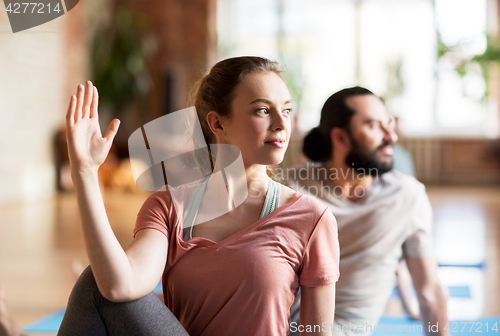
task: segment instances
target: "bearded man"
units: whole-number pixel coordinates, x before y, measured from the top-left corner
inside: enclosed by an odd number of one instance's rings
[[[432,211],[424,186],[414,178],[393,170],[393,146],[398,139],[394,129],[394,120],[388,113],[382,101],[370,91],[361,87],[343,89],[329,97],[322,108],[320,124],[304,138],[303,153],[314,162],[287,171],[286,177],[291,187],[305,194],[314,196],[329,206],[337,220],[340,249],[340,277],[336,287],[335,315],[333,335],[368,335],[373,331],[383,313],[388,300],[396,284],[398,264],[404,258],[410,272],[419,303],[423,327],[422,331],[429,335],[447,335],[447,291],[437,277],[437,264],[433,256],[431,231]],[[292,320],[290,327],[292,335],[308,327],[300,325],[298,304],[300,297],[300,292],[291,312]],[[429,324],[440,328],[428,328]]]

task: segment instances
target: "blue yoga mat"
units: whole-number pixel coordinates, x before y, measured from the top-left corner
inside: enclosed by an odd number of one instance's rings
[[[397,334],[403,334],[406,336],[424,336],[424,328],[429,328],[429,325],[423,325],[418,321],[414,321],[410,319],[405,315],[384,315],[376,326],[372,326],[373,336]],[[450,335],[477,335],[479,331],[483,335],[499,335],[500,325],[500,316],[493,316],[491,317],[485,317],[472,321],[453,321],[449,323],[448,328]]]
[[[152,291],[156,294],[162,294],[163,292],[162,285],[160,282],[155,289]]]
[[[387,335],[397,333],[403,334],[406,336],[420,336],[424,335],[423,330],[424,326],[420,322],[409,319],[407,315],[384,315],[376,326],[372,326],[373,336],[382,335]],[[450,334],[463,335],[471,335],[480,332],[484,335],[487,334],[493,334],[500,335],[498,331],[492,330],[492,328],[500,329],[500,316],[484,317],[476,321],[462,321],[450,322]],[[63,318],[65,310],[62,309],[39,320],[25,327],[24,331],[28,333],[57,333]],[[468,286],[451,286],[449,287],[451,297],[467,298],[470,297],[470,291]],[[154,289],[154,293],[159,294],[163,293],[161,283]],[[393,293],[397,296],[397,292]],[[467,324],[462,322],[470,322]],[[470,331],[472,326],[472,332]]]
[[[450,297],[463,298],[471,298],[471,294],[470,287],[468,286],[448,286],[449,294]],[[395,288],[391,294],[391,298],[395,298],[399,297],[399,295],[396,288]],[[415,291],[413,289],[413,295],[416,295]]]
[[[398,333],[407,336],[420,336],[424,335],[423,330],[423,325],[418,321],[414,321],[403,315],[384,315],[376,326],[372,326],[373,336],[396,334]],[[449,328],[451,335],[477,335],[477,332],[481,332],[482,336],[492,334],[499,335],[499,332],[491,329],[500,330],[500,316],[494,316],[492,317],[484,317],[474,321],[462,321],[450,322]],[[30,333],[57,333],[59,327],[61,323],[64,314],[64,310],[60,310],[36,322],[25,327],[24,331]]]
[[[62,309],[43,318],[23,328],[24,332],[31,333],[57,333],[57,332],[62,321],[64,315],[65,309]]]

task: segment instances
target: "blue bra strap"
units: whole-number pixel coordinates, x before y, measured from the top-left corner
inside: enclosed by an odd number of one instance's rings
[[[192,238],[192,230],[202,199],[207,187],[208,179],[197,185],[194,189],[190,196],[186,210],[184,216],[184,228],[190,227],[190,238]],[[260,217],[261,219],[275,210],[279,207],[280,196],[281,190],[281,185],[270,178],[269,179],[269,183],[265,201]]]
[[[269,184],[267,193],[264,205],[261,213],[260,218],[262,218],[269,214],[278,208],[280,199],[281,185],[270,178],[269,179]]]

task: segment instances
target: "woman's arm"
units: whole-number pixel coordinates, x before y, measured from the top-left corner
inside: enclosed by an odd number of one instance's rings
[[[167,239],[163,234],[155,230],[145,229],[138,232],[132,244],[124,251],[115,236],[110,226],[105,209],[98,181],[98,169],[107,157],[113,140],[119,126],[117,118],[111,122],[103,138],[98,121],[98,91],[89,80],[85,88],[79,84],[76,97],[72,95],[66,118],[67,124],[67,136],[72,176],[77,196],[86,248],[94,276],[98,286],[103,296],[112,301],[129,301],[143,296],[152,291],[159,281],[166,261]]]
[[[331,336],[333,328],[335,297],[335,283],[316,287],[301,286],[300,323],[298,329],[300,335]]]

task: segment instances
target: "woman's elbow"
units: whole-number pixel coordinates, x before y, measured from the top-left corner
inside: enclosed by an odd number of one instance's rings
[[[137,299],[141,297],[133,292],[130,288],[123,286],[103,286],[103,288],[98,288],[104,298],[112,302],[126,302],[131,301]]]

